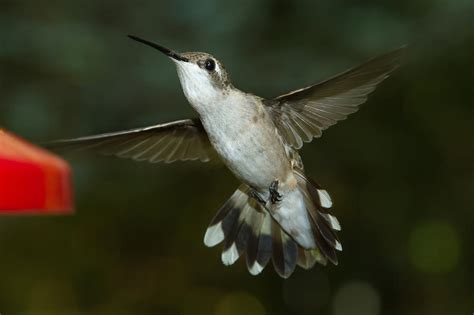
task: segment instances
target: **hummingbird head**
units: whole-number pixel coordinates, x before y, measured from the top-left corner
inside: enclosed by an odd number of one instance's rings
[[[205,106],[225,94],[232,86],[227,73],[222,63],[210,54],[201,52],[192,52],[178,53],[162,46],[134,36],[128,36],[132,39],[141,42],[158,50],[168,56],[176,65],[179,78],[184,92],[188,100],[193,106]]]

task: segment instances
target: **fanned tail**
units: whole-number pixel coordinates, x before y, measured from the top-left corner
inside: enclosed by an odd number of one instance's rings
[[[295,173],[298,180],[298,185],[297,189],[304,200],[303,204],[305,213],[311,227],[310,237],[315,241],[312,249],[302,245],[292,233],[285,230],[285,225],[281,222],[258,202],[249,196],[250,190],[249,186],[242,184],[219,210],[207,229],[204,239],[205,246],[212,247],[220,243],[224,244],[221,256],[222,262],[226,265],[232,265],[240,256],[245,255],[248,270],[253,276],[261,273],[271,259],[277,273],[284,278],[288,278],[292,273],[297,265],[305,269],[310,269],[318,262],[324,265],[329,261],[337,264],[336,250],[342,250],[341,246],[334,232],[341,229],[337,219],[328,213],[327,209],[332,205],[329,195],[316,184],[299,173]],[[295,211],[302,210],[295,207]]]

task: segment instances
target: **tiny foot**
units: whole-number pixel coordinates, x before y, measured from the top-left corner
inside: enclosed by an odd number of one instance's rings
[[[257,191],[251,188],[249,194],[250,197],[254,199],[258,202],[265,207],[266,203],[266,202]]]
[[[280,181],[276,180],[271,183],[269,188],[270,196],[270,200],[272,204],[274,204],[281,201],[282,200],[282,196],[278,191],[279,182]]]

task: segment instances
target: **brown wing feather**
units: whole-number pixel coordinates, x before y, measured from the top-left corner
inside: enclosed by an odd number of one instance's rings
[[[340,120],[345,119],[348,115],[357,111],[359,106],[366,101],[369,94],[375,89],[378,84],[388,77],[390,73],[399,66],[404,47],[393,51],[370,60],[358,66],[317,84],[282,95],[272,100],[263,101],[272,116],[275,123],[286,142],[296,149],[300,149],[304,142],[309,142],[315,137],[320,137],[323,131]]]
[[[198,119],[186,119],[173,122],[146,127],[128,130],[72,139],[54,141],[46,145],[48,148],[59,151],[82,150],[93,150],[108,155],[113,155],[124,158],[130,158],[138,161],[161,162],[170,163],[179,160],[199,160],[203,162],[209,161],[213,150],[206,133]]]

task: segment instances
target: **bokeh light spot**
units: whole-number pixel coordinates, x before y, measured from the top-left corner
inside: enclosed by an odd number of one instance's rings
[[[349,314],[354,315],[376,315],[380,313],[380,300],[378,292],[369,284],[364,282],[354,281],[356,282],[350,282],[342,286],[335,294],[333,302],[333,307],[334,315],[345,315]]]
[[[243,314],[250,315],[265,315],[266,313],[264,307],[258,299],[246,292],[234,292],[226,295],[219,302],[216,309],[215,315],[239,315]]]
[[[409,242],[410,260],[414,267],[423,272],[436,273],[442,273],[451,271],[458,264],[460,253],[460,240],[457,232],[449,223],[442,221],[429,221],[415,227],[411,234]]]
[[[217,287],[206,287],[200,286],[198,287],[194,287],[188,290],[183,296],[181,300],[181,310],[179,314],[184,315],[209,314],[213,314],[216,307],[216,303],[224,296],[221,289]]]
[[[314,314],[328,303],[330,290],[329,281],[326,275],[321,270],[316,269],[309,271],[299,270],[283,283],[283,296],[285,303],[292,312],[300,314]]]

